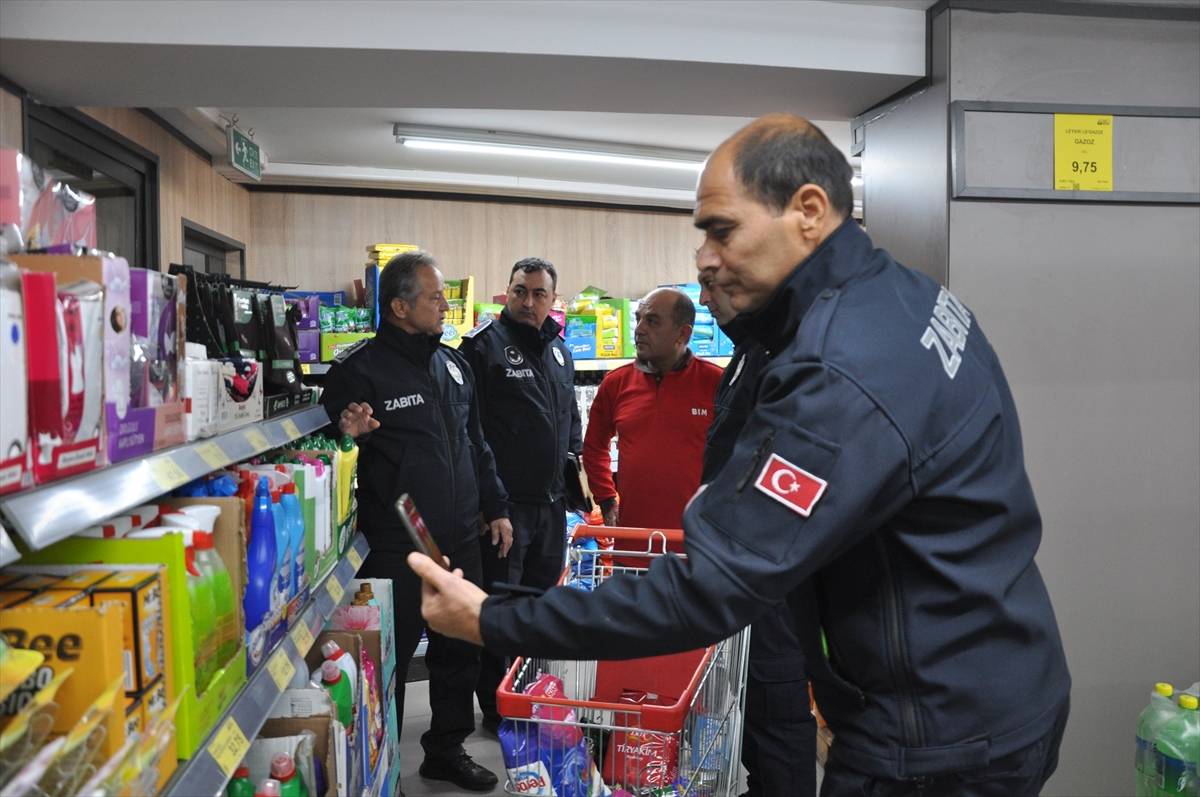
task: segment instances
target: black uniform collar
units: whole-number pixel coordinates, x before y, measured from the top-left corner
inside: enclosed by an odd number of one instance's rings
[[[439,345],[440,336],[431,336],[424,333],[409,333],[388,321],[384,321],[380,326],[377,332],[376,337],[384,346],[406,357],[415,363],[424,367],[428,367],[433,353]]]
[[[739,316],[743,321],[746,331],[772,351],[781,351],[794,337],[801,320],[813,302],[823,290],[840,287],[859,272],[872,249],[871,241],[854,218],[849,217],[783,280],[763,307],[748,315]]]
[[[548,342],[553,340],[562,328],[553,317],[547,316],[540,329],[536,329],[530,325],[520,322],[513,318],[506,307],[501,310],[499,318],[501,323],[515,335],[519,341],[540,352]]]
[[[739,345],[750,336],[750,330],[747,328],[746,315],[738,315],[726,323],[720,325],[721,330],[730,338],[735,345]]]

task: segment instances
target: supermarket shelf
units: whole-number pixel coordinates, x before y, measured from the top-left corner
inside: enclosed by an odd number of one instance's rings
[[[330,363],[323,362],[321,363],[305,363],[301,364],[301,370],[304,375],[326,375],[330,369]]]
[[[205,474],[300,438],[329,424],[328,417],[322,407],[310,407],[219,435],[157,452],[145,458],[131,460],[100,468],[78,476],[0,498],[0,511],[11,529],[31,548],[40,549],[131,508],[138,506]]]
[[[313,645],[315,636],[321,632],[370,549],[361,532],[356,535],[346,553],[329,574],[312,592],[313,597],[299,613],[300,621],[291,625],[290,632],[276,648],[265,656],[263,662],[249,678],[192,757],[182,762],[161,793],[161,797],[207,795],[222,795],[235,767],[240,763],[249,742],[255,738],[297,668],[306,668],[304,658]]]
[[[6,529],[0,527],[0,568],[6,567],[20,559],[20,554],[9,537]]]
[[[607,358],[605,359],[575,359],[574,363],[576,371],[610,371],[635,361],[631,358]],[[723,368],[729,364],[731,357],[722,356],[720,357],[704,357],[700,358],[714,363]]]

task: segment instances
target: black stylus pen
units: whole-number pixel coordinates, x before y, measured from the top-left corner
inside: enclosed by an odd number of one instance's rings
[[[546,592],[541,589],[522,585],[499,582],[494,582],[490,585],[492,589],[499,592],[506,592],[513,595],[525,595],[537,597],[542,595]]]

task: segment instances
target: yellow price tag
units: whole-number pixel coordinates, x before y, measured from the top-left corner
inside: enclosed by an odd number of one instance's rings
[[[1112,144],[1113,116],[1094,114],[1054,114],[1054,186],[1056,190],[1097,191],[1113,191],[1113,163]]]
[[[362,563],[362,559],[361,556],[355,548],[351,547],[347,553],[347,557],[356,572],[360,567]]]
[[[227,777],[231,777],[243,759],[249,747],[249,742],[233,717],[229,717],[224,723],[207,749],[210,754]]]
[[[291,630],[290,635],[294,644],[301,655],[306,655],[313,645],[314,638],[307,622],[302,619]]]
[[[311,374],[311,363],[302,363],[301,366],[302,374],[307,375]]]
[[[271,447],[270,442],[264,433],[259,428],[250,428],[245,431],[245,439],[256,449],[260,451],[267,449]]]
[[[268,663],[268,669],[280,691],[286,690],[295,673],[295,667],[285,650],[280,649],[272,657]]]
[[[210,467],[215,470],[230,464],[231,459],[216,442],[211,441],[196,446],[194,450],[205,462]]]
[[[283,420],[281,424],[284,431],[290,438],[294,440],[301,437],[301,433],[294,421],[289,418]]]
[[[189,481],[187,473],[169,456],[159,456],[149,460],[152,476],[163,490],[171,490]]]
[[[345,593],[342,586],[335,576],[330,578],[327,584],[327,590],[336,604],[340,604],[341,601]]]

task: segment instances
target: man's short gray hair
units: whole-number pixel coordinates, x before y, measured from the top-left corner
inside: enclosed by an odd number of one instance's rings
[[[406,302],[410,307],[414,305],[419,297],[421,290],[418,271],[423,267],[436,268],[436,261],[428,251],[418,249],[401,253],[391,258],[384,267],[379,278],[378,299],[381,315],[385,318],[391,315],[391,303],[394,298],[398,298]]]

